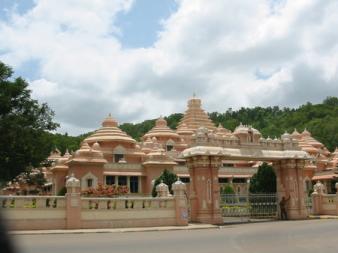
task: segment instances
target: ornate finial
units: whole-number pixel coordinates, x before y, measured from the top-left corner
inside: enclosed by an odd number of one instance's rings
[[[197,97],[196,96],[196,93],[194,91],[193,93],[193,98]]]
[[[108,117],[111,117],[111,113],[110,114],[109,112]]]

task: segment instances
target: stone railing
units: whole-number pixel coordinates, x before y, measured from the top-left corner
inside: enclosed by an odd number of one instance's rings
[[[61,196],[0,196],[1,206],[0,206],[10,228],[14,230],[21,230],[44,229],[60,229],[65,228],[66,224],[66,198]]]
[[[10,229],[15,230],[56,229],[106,228],[152,226],[188,225],[187,199],[185,194],[186,188],[185,184],[179,181],[173,184],[174,196],[169,195],[168,186],[162,183],[156,189],[159,197],[130,197],[102,198],[80,197],[80,182],[72,176],[66,181],[67,192],[65,197],[51,196],[0,196],[0,208],[4,214]]]
[[[87,198],[81,198],[81,209],[84,210],[112,210],[110,211],[119,210],[144,209],[153,209],[170,208],[174,208],[174,197],[159,198],[145,197],[140,197],[108,198],[91,198],[85,197]]]
[[[325,194],[324,191],[324,185],[320,182],[318,181],[314,187],[314,191],[312,194],[312,213],[315,215],[338,215],[338,190],[336,194]],[[336,183],[336,189],[338,189],[338,183]]]
[[[61,196],[0,196],[0,201],[1,205],[0,208],[4,209],[6,208],[23,209],[27,208],[42,209],[64,209],[66,204],[65,199],[65,197]]]

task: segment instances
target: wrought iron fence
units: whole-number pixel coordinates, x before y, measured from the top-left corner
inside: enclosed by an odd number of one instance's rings
[[[239,217],[262,218],[277,218],[277,194],[250,194],[246,195],[228,194],[222,194],[221,197],[221,201],[222,213],[224,217]]]
[[[305,205],[307,209],[307,211],[309,215],[312,214],[312,196],[307,196],[305,200]]]

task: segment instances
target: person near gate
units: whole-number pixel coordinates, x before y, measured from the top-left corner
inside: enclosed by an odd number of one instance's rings
[[[287,210],[288,201],[290,200],[290,194],[289,197],[286,199],[283,195],[282,199],[279,204],[281,213],[281,218],[282,220],[286,220],[288,219]]]

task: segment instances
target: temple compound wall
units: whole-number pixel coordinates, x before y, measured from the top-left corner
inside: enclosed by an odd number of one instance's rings
[[[312,211],[313,215],[338,215],[338,184],[337,182],[335,186],[336,188],[336,194],[329,194],[325,193],[325,186],[319,181],[315,184],[314,188],[314,192],[310,195],[312,195]]]
[[[187,201],[185,193],[186,188],[185,184],[180,181],[175,182],[172,187],[174,194],[172,197],[169,193],[168,186],[164,184],[160,184],[156,189],[158,193],[159,197],[154,198],[150,197],[130,197],[108,198],[89,198],[80,196],[80,181],[71,176],[67,181],[67,196],[0,196],[1,208],[8,224],[9,228],[14,230],[55,229],[115,228],[134,227],[163,226],[184,226],[188,224],[188,216]]]

